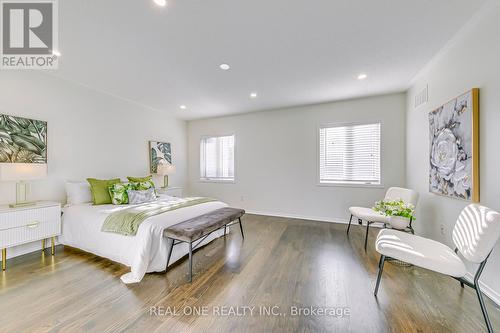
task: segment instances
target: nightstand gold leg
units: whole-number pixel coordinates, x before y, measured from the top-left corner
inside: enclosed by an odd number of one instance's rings
[[[42,239],[42,252],[43,254],[46,246],[46,242],[45,244],[46,240],[44,239]]]
[[[55,253],[55,237],[51,237],[51,254],[54,255]]]
[[[5,271],[6,269],[6,249],[4,249],[6,248],[2,249],[2,270]]]

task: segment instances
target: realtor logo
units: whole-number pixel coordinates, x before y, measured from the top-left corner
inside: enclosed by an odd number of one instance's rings
[[[36,0],[32,1],[20,0],[0,0],[1,34],[1,57],[0,68],[5,69],[56,69],[58,61],[57,42],[57,13],[55,0]]]

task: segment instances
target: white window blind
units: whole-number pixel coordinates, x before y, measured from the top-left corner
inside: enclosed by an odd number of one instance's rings
[[[338,126],[321,126],[319,130],[319,178],[320,183],[343,184],[363,184],[376,185],[380,184],[380,151],[381,123],[374,123],[372,124],[344,125]]]
[[[234,135],[228,136],[208,137],[202,138],[200,146],[200,178],[203,180],[234,181]]]

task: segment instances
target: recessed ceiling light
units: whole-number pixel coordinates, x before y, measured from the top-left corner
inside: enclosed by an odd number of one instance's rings
[[[359,79],[357,80],[363,80],[367,78],[367,74],[363,73],[361,74],[359,74],[357,78]]]
[[[56,50],[52,50],[52,54],[58,57],[62,56],[61,55],[61,53],[60,52]]]
[[[187,106],[185,105],[180,105],[179,108],[183,110],[187,109]]]
[[[230,65],[225,63],[223,63],[219,65],[220,69],[224,70],[228,70],[230,69]]]
[[[166,0],[154,0],[155,4],[159,5],[157,6],[162,6],[162,7],[166,6],[167,3]]]
[[[257,92],[251,92],[250,95],[251,98],[257,98],[258,95]]]

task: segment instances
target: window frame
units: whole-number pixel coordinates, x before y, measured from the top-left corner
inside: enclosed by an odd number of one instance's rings
[[[199,172],[198,182],[203,183],[221,183],[232,184],[236,183],[236,177],[237,173],[236,166],[236,150],[237,152],[236,143],[236,133],[229,133],[227,134],[205,135],[201,136],[199,140],[199,149],[198,153],[199,163],[198,174]],[[233,165],[234,175],[233,179],[213,178],[203,178],[201,174],[201,144],[202,141],[208,138],[214,138],[227,137],[229,136],[233,136],[234,143],[233,158]]]
[[[384,188],[383,175],[383,122],[379,120],[373,120],[371,121],[349,122],[333,122],[319,123],[316,127],[316,185],[322,187],[339,187],[362,188]],[[320,173],[320,169],[321,165],[320,160],[320,147],[321,135],[320,130],[323,128],[340,127],[347,126],[370,125],[373,124],[380,124],[380,157],[379,161],[380,169],[380,180],[379,184],[370,184],[352,183],[343,181],[335,182],[321,182]]]

